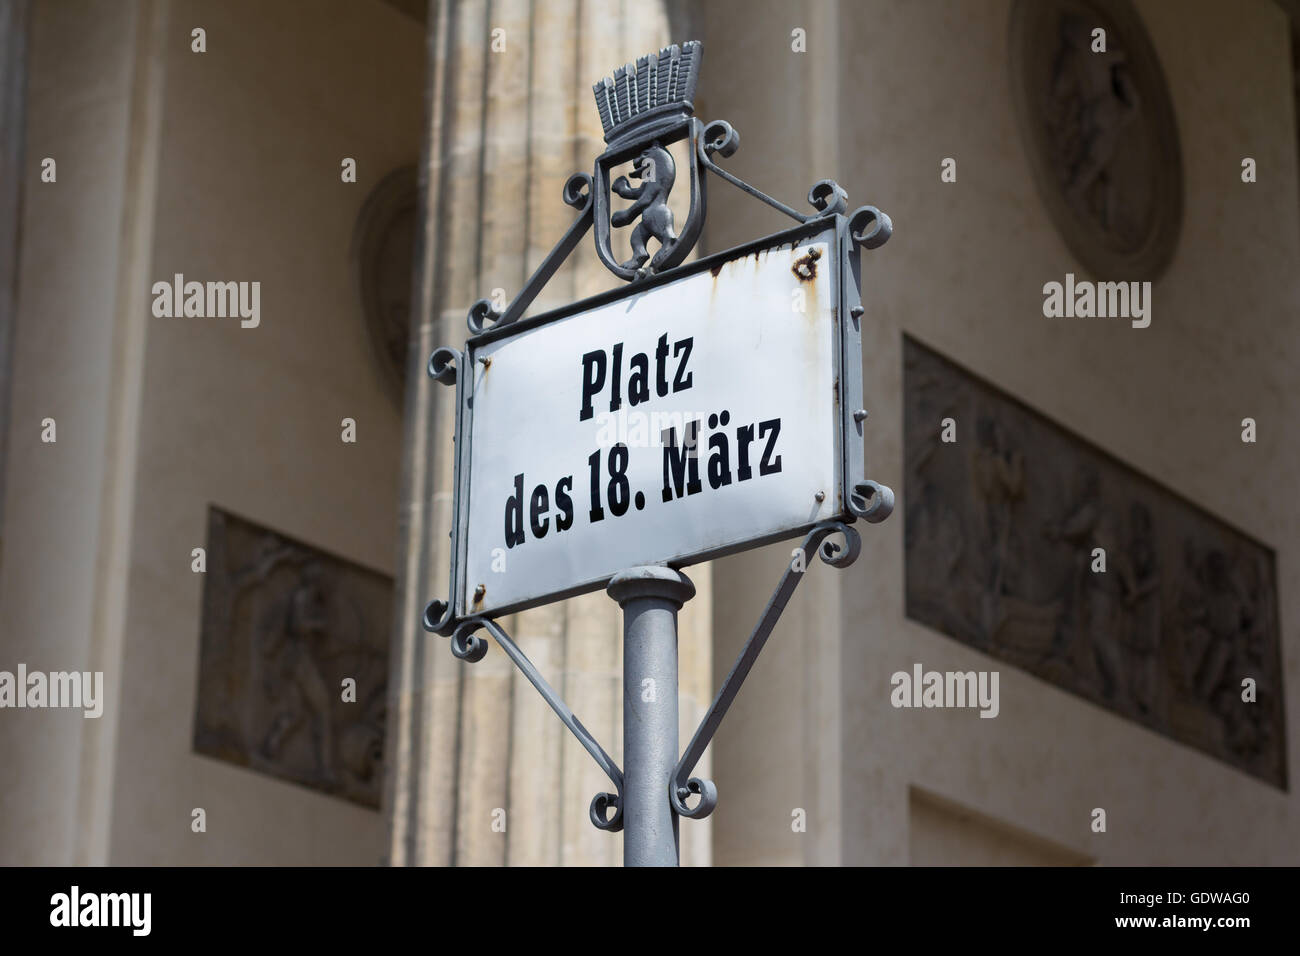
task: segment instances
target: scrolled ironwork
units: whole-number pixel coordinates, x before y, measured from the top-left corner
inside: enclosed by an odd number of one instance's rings
[[[732,155],[739,146],[739,134],[726,121],[712,121],[697,136],[697,156],[699,164],[705,171],[710,172],[751,196],[779,211],[798,222],[808,222],[812,217],[806,216],[730,173],[715,162],[713,158],[714,151],[725,158]]]
[[[847,210],[848,193],[834,180],[826,179],[817,182],[810,188],[807,201],[823,215],[843,215]]]
[[[477,618],[469,618],[456,627],[451,636],[450,645],[453,655],[470,663],[475,663],[481,660],[487,654],[488,644],[483,638],[474,633],[483,626],[483,619]]]
[[[609,832],[620,832],[623,828],[623,822],[622,799],[620,794],[612,794],[605,792],[599,792],[593,798],[589,807],[589,813],[591,821],[598,829]],[[607,815],[607,811],[612,808],[613,815]]]
[[[568,205],[581,211],[585,211],[591,204],[593,197],[593,180],[590,174],[583,172],[578,172],[571,175],[565,182],[562,193],[563,201]]]
[[[464,357],[459,350],[444,346],[435,350],[430,357],[427,368],[429,376],[435,381],[441,384],[451,386],[456,384],[457,378],[457,370]]]
[[[730,123],[720,120],[716,120],[704,126],[700,139],[701,145],[706,155],[711,157],[715,152],[725,158],[732,156],[740,146],[740,136]]]
[[[819,527],[824,530],[824,536],[817,548],[817,554],[822,561],[830,566],[843,569],[854,563],[860,553],[861,539],[857,532],[849,526],[841,522],[826,522]],[[835,540],[835,536],[840,536],[845,540],[842,545]]]
[[[671,788],[670,797],[675,811],[681,816],[694,819],[704,819],[717,807],[718,795],[716,785],[710,780],[691,776],[683,786]],[[692,796],[698,796],[699,800],[692,806],[686,801]]]
[[[865,480],[855,484],[848,498],[849,509],[856,515],[869,523],[879,523],[885,520],[893,511],[895,499],[892,489],[873,480]]]
[[[467,317],[467,324],[471,334],[478,335],[496,326],[504,315],[494,307],[490,298],[478,299],[470,308]]]
[[[422,616],[422,625],[427,631],[444,636],[450,636],[456,625],[453,606],[451,602],[434,599],[427,604]]]
[[[868,249],[876,249],[885,244],[892,234],[892,219],[873,205],[865,205],[856,209],[849,219],[849,228],[853,242]]]

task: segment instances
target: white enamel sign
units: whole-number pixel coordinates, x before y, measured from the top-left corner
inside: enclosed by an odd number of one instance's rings
[[[838,314],[840,278],[835,230],[829,228],[812,236],[721,262],[678,279],[555,319],[520,323],[520,329],[472,344],[464,367],[468,460],[461,465],[458,511],[460,568],[456,599],[461,614],[500,614],[600,586],[621,569],[660,562],[675,566],[795,534],[843,512]]]

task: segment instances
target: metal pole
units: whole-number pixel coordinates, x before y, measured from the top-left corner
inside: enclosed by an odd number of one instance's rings
[[[640,566],[623,571],[611,578],[606,591],[624,610],[624,773],[623,806],[624,866],[676,866],[679,862],[678,816],[669,798],[669,787],[678,757],[677,611],[695,594],[695,586],[684,574],[661,566]]]

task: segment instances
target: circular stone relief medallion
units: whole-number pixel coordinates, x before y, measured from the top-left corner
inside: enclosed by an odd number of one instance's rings
[[[416,169],[412,166],[398,169],[384,177],[365,200],[354,230],[353,255],[359,283],[361,301],[369,338],[388,390],[401,406],[408,352],[415,231],[417,227],[418,184]]]
[[[1182,171],[1176,123],[1169,93],[1152,44],[1129,0],[1017,0],[1012,8],[1010,46],[1013,91],[1021,133],[1036,183],[1047,210],[1071,251],[1091,273],[1103,280],[1151,280],[1168,265],[1176,246],[1182,215]],[[1099,29],[1104,31],[1104,51],[1100,47]]]

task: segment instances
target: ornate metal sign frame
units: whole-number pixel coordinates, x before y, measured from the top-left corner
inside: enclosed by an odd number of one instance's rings
[[[789,246],[820,235],[833,235],[831,274],[848,278],[858,255],[848,219],[840,214],[811,218],[802,225],[692,263],[510,325],[495,327],[470,339],[462,354],[440,349],[436,355],[439,376],[455,375],[457,411],[451,571],[449,611],[456,621],[479,615],[500,616],[602,587],[604,581],[588,581],[523,602],[483,604],[484,594],[469,577],[470,498],[474,493],[471,467],[474,445],[476,374],[454,375],[456,368],[474,369],[490,360],[483,347],[600,307],[640,295],[678,279],[720,269],[724,263],[776,246]],[[876,520],[883,507],[878,485],[867,478],[865,472],[860,302],[855,281],[838,281],[839,300],[832,309],[834,373],[838,386],[834,425],[837,481],[829,503],[834,509],[827,520]],[[807,532],[819,522],[813,520],[769,534],[750,534],[742,543],[653,556],[673,567],[683,567]]]
[[[575,221],[503,312],[485,298],[471,306],[467,319],[470,335],[464,351],[444,346],[432,354],[427,367],[432,379],[456,389],[455,495],[448,599],[429,602],[422,621],[428,631],[449,637],[454,656],[473,663],[485,655],[489,644],[476,632],[487,630],[611,779],[615,792],[597,794],[590,806],[592,824],[610,832],[624,829],[630,789],[639,793],[634,821],[659,816],[659,825],[629,823],[624,858],[628,864],[676,863],[677,816],[703,818],[717,805],[717,792],[711,781],[690,777],[805,571],[796,562],[786,568],[773,595],[694,736],[675,767],[647,766],[625,720],[626,776],[492,616],[543,603],[538,601],[482,613],[465,606],[465,549],[468,512],[469,439],[473,423],[471,369],[481,346],[719,265],[742,256],[833,230],[840,282],[835,318],[842,503],[832,518],[768,538],[695,554],[677,563],[685,565],[804,533],[802,551],[838,568],[848,567],[861,551],[854,521],[881,522],[893,511],[893,491],[865,476],[861,322],[861,250],[881,247],[892,234],[891,218],[869,204],[848,213],[847,193],[831,179],[814,183],[807,196],[814,211],[804,215],[718,167],[714,157],[730,157],[739,146],[739,134],[724,120],[705,124],[693,117],[693,98],[702,49],[699,42],[686,42],[627,64],[593,88],[608,148],[595,162],[594,174],[574,173],[563,186],[563,200],[579,212]],[[795,227],[683,266],[697,241],[705,218],[707,173],[716,176],[796,221]],[[594,225],[596,253],[605,266],[629,285],[526,320],[523,314]],[[608,586],[625,611],[625,636],[630,642],[635,617],[665,604],[679,606],[693,594],[693,586],[672,569],[646,566],[619,573]],[[666,200],[676,178],[675,165],[666,147],[685,140],[688,148],[690,209],[679,234]],[[611,249],[611,230],[639,219],[631,239],[633,258],[620,264]],[[660,742],[676,753],[676,696],[674,691],[669,726]],[[645,797],[644,781],[667,778],[667,794]],[[676,684],[675,609],[668,623],[674,689]],[[645,629],[638,647],[662,639],[662,628]],[[611,192],[634,202],[627,210],[611,211]],[[614,168],[632,162],[630,177],[610,178]],[[592,588],[586,586],[542,600],[552,600]],[[650,238],[659,244],[653,256],[645,246]],[[664,843],[666,821],[671,821],[670,842]]]

